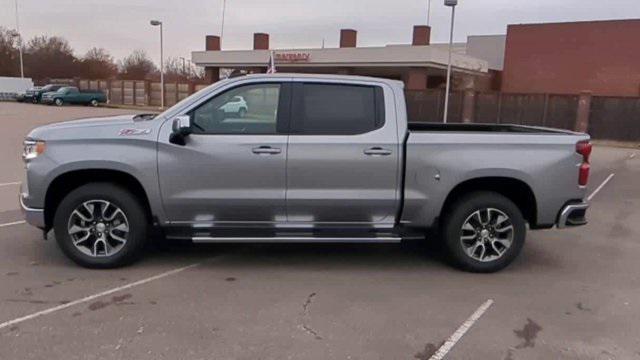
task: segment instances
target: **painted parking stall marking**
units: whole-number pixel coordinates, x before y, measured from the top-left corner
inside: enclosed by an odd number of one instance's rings
[[[465,334],[480,318],[493,304],[494,302],[491,298],[485,302],[462,324],[445,342],[429,360],[442,360],[456,344]]]
[[[1,323],[0,324],[0,330],[14,325],[62,310],[67,308],[93,300],[97,298],[112,294],[123,290],[135,287],[157,280],[174,275],[201,265],[203,263],[196,263],[190,265],[172,270],[150,277],[134,282],[98,293],[57,306],[37,312],[18,318]]]
[[[599,191],[601,191],[604,187],[615,175],[615,173],[611,173],[592,193],[588,196],[587,200],[590,201],[591,201],[593,197],[595,197]]]
[[[7,227],[17,225],[25,224],[27,222],[23,220],[21,221],[17,221],[8,223],[0,224],[0,228],[5,227]]]
[[[0,187],[11,186],[16,186],[21,184],[21,182],[9,182],[7,183],[0,183]]]

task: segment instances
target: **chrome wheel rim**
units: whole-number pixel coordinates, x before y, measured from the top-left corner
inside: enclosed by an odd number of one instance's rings
[[[460,238],[461,244],[466,254],[475,260],[482,262],[487,262],[494,261],[504,256],[508,249],[512,246],[514,237],[514,228],[511,219],[503,212],[494,208],[483,208],[477,210],[467,217],[462,226],[460,234]]]
[[[128,220],[124,212],[117,205],[105,200],[89,200],[79,205],[70,215],[68,223],[68,233],[75,248],[84,254],[93,257],[105,257],[114,255],[123,249],[127,241],[129,233],[129,225]]]
[[[98,105],[98,101],[96,100],[91,100],[90,104],[95,107]]]

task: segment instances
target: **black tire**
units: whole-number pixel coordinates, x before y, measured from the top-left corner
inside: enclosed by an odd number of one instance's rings
[[[39,101],[38,101],[37,97],[33,97],[32,99],[32,103],[34,104],[38,104]]]
[[[98,107],[99,103],[97,99],[92,99],[89,103],[90,106],[94,107]]]
[[[89,268],[98,268],[102,269],[119,267],[127,265],[138,259],[143,253],[147,239],[149,223],[144,207],[136,197],[124,188],[110,183],[91,183],[82,186],[70,192],[61,202],[57,208],[54,217],[54,231],[57,242],[63,252],[72,260],[82,266]],[[128,222],[129,231],[125,243],[120,250],[110,256],[95,257],[84,253],[77,248],[68,232],[69,220],[74,210],[85,202],[91,200],[106,200],[120,208],[125,215]]]
[[[244,118],[246,116],[247,112],[248,111],[244,108],[241,108],[238,113],[238,115],[240,118]]]
[[[526,233],[526,224],[520,209],[509,199],[495,192],[473,192],[460,198],[445,209],[442,230],[443,242],[448,257],[454,266],[466,271],[480,273],[489,273],[498,271],[511,264],[521,251],[525,241]],[[462,228],[469,217],[477,211],[489,208],[495,209],[507,215],[513,228],[513,238],[509,247],[496,259],[484,261],[477,260],[468,254],[464,247],[461,237],[463,233]],[[481,238],[477,235],[477,239]]]
[[[62,106],[64,105],[64,101],[62,99],[58,98],[57,98],[55,99],[54,100],[54,104],[58,106]]]

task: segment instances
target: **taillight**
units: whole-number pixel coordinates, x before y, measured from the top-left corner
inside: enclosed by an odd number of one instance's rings
[[[581,141],[576,144],[576,152],[582,155],[585,162],[589,162],[589,158],[592,151],[592,144],[588,141]]]
[[[592,144],[588,141],[581,141],[576,144],[576,152],[583,156],[583,161],[579,168],[579,175],[578,182],[580,186],[587,186],[590,170],[590,166],[589,161],[590,155],[592,151]]]

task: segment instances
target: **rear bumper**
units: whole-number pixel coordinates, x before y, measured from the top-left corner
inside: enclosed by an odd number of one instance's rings
[[[557,227],[560,228],[579,226],[587,224],[586,216],[586,212],[590,204],[582,202],[583,203],[573,203],[565,205],[560,212],[557,223]]]
[[[36,227],[43,229],[46,227],[45,221],[44,210],[42,209],[36,209],[27,207],[24,203],[23,198],[24,194],[22,192],[19,197],[20,206],[25,218],[25,221],[29,224]]]

